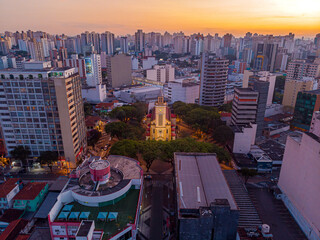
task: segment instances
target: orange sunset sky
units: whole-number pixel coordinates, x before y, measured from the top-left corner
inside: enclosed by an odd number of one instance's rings
[[[320,32],[320,0],[0,0],[0,32],[7,30],[11,31],[22,30],[40,30],[55,34],[64,33],[70,35],[78,34],[86,30],[98,32],[111,31],[117,35],[132,34],[139,28],[146,32],[153,31],[162,32],[166,30],[172,33],[181,30],[188,34],[199,32],[208,34],[232,32],[235,36],[241,36],[247,31],[267,34],[285,34],[292,32],[299,36],[313,37]]]

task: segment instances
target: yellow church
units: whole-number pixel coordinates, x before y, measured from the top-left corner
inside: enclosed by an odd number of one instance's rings
[[[162,97],[158,97],[158,101],[155,103],[155,107],[152,109],[151,113],[147,115],[147,121],[146,121],[148,128],[147,126],[146,140],[153,140],[160,141],[158,140],[166,141],[175,140],[176,136],[175,130],[176,124],[176,117],[173,113],[172,115],[169,107],[168,107],[166,102],[164,102],[164,98]]]

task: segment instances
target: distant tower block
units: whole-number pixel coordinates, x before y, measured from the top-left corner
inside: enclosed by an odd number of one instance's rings
[[[100,160],[92,162],[89,166],[91,175],[91,179],[95,182],[100,182],[100,184],[104,184],[104,183],[108,182],[108,181],[110,177],[110,163],[106,160]]]

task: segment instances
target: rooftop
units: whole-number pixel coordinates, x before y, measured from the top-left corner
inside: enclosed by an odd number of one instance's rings
[[[25,227],[28,223],[28,221],[23,219],[17,219],[10,223],[8,226],[0,236],[0,240],[16,239],[14,238],[19,234],[21,230],[25,228]]]
[[[2,69],[0,71],[2,73],[16,73],[33,72],[46,72],[44,73],[55,71],[65,71],[73,68],[71,67],[64,67],[56,68],[50,67],[52,68],[36,69],[12,69],[14,68]]]
[[[34,217],[36,218],[40,218],[44,219],[47,218],[49,213],[51,209],[54,205],[56,201],[59,194],[58,192],[49,192],[45,199],[41,205],[39,209],[35,215]]]
[[[237,209],[237,206],[228,186],[228,185],[218,162],[215,154],[197,153],[175,153],[175,161],[176,177],[178,200],[178,209],[197,209],[200,207],[209,207],[211,203],[215,202],[216,199],[227,199],[232,210]]]
[[[286,146],[276,141],[272,140],[267,140],[267,141],[259,145],[260,148],[265,152],[266,152],[269,157],[273,160],[282,160],[283,158],[285,147]]]
[[[44,189],[47,184],[46,182],[30,182],[12,199],[17,200],[33,200],[38,196],[42,189]]]
[[[101,120],[101,117],[97,116],[88,116],[85,118],[85,122],[86,126],[92,126],[92,127],[96,126],[96,123]]]
[[[110,163],[108,161],[104,160],[97,160],[90,164],[90,169],[101,170],[106,168],[110,166]]]
[[[4,222],[9,223],[20,218],[23,215],[24,211],[25,210],[15,209],[7,209],[4,213],[0,218],[0,222]]]
[[[91,178],[89,166],[91,162],[86,160],[81,166],[80,170],[80,178],[71,178],[66,186],[65,191],[71,190],[79,194],[89,196],[101,196],[110,194],[114,192],[118,191],[126,186],[130,183],[131,179],[140,179],[142,170],[137,160],[132,159],[127,157],[115,155],[108,155],[108,161],[110,164],[110,169],[111,177],[107,183],[99,186],[99,190],[94,190],[95,186]],[[89,158],[91,160],[99,161],[99,156],[95,158]]]
[[[0,198],[4,198],[17,186],[17,182],[21,179],[17,178],[11,178],[7,180],[7,181],[0,185]]]
[[[80,225],[76,235],[76,237],[87,237],[88,234],[91,228],[94,223],[94,221],[90,220],[83,220]]]
[[[95,230],[103,230],[105,234],[104,233],[104,238],[108,239],[109,238],[122,230],[126,228],[128,223],[134,223],[136,215],[137,208],[139,197],[139,189],[131,189],[123,199],[112,205],[103,206],[97,207],[90,207],[82,205],[75,201],[67,204],[72,206],[72,212],[90,212],[88,220],[95,220]],[[118,212],[117,221],[101,221],[97,219],[99,212]],[[61,222],[56,217],[55,222]],[[61,209],[57,216],[59,216],[62,211],[62,207]]]

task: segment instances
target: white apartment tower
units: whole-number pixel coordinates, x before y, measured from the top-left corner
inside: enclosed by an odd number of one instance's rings
[[[226,86],[228,73],[228,65],[229,61],[227,60],[217,58],[213,55],[206,53],[202,53],[201,64],[200,87],[200,94],[199,101],[200,105],[213,106],[218,106],[223,104],[226,90]]]

